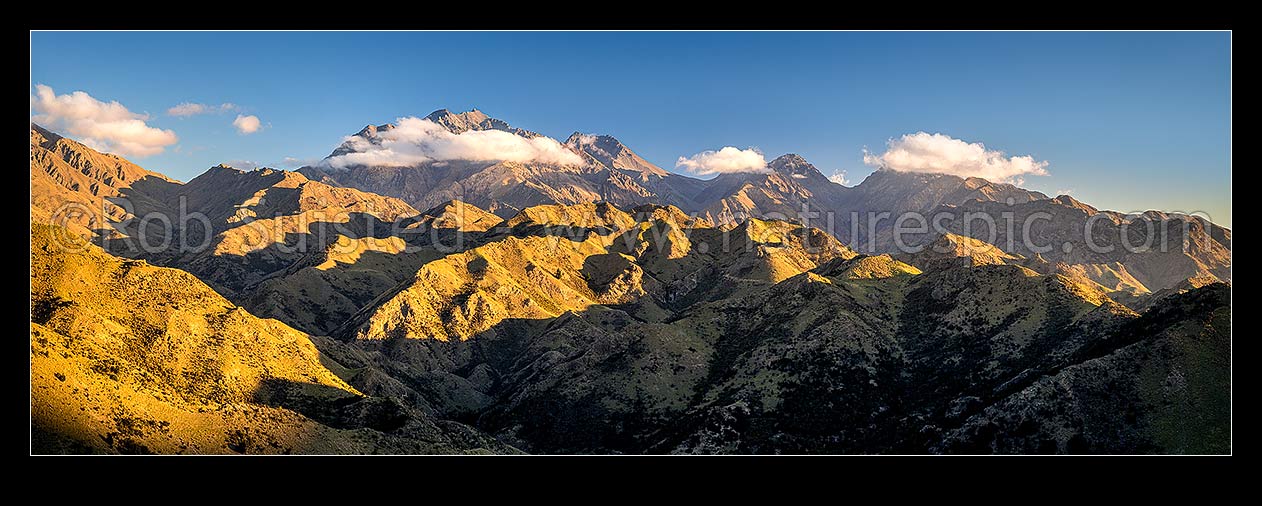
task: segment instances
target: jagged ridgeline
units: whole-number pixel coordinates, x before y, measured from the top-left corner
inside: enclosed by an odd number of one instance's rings
[[[1178,214],[1126,216],[984,179],[880,170],[853,188],[834,183],[796,154],[776,158],[762,171],[698,180],[657,168],[611,136],[576,133],[560,145],[572,155],[552,162],[424,161],[405,166],[324,162],[295,172],[218,166],[184,184],[32,126],[32,429],[37,453],[121,452],[364,453],[510,452],[561,453],[1214,453],[1230,451],[1230,230]],[[840,239],[855,211],[936,213],[942,210],[1051,215],[1031,231],[1037,244],[1072,242],[1072,247],[1039,253],[961,228],[913,237],[917,252],[895,249],[889,220]],[[1089,220],[1094,243],[1132,240],[1135,220],[1170,223],[1181,248],[1093,253],[1080,236]],[[494,130],[534,140],[540,136],[480,113],[438,111],[426,119],[453,134]],[[368,126],[329,156],[332,160],[381,141],[394,125]],[[193,212],[206,218],[162,227],[136,219],[147,214]],[[803,209],[837,216],[830,229],[792,219]]]

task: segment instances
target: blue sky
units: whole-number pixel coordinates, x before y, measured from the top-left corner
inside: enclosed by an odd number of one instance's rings
[[[481,33],[36,32],[31,35],[31,95],[41,83],[59,95],[79,91],[148,115],[147,125],[173,131],[179,139],[158,154],[133,159],[145,167],[185,181],[217,163],[242,159],[277,167],[285,158],[310,159],[325,157],[343,138],[364,126],[443,109],[466,110],[474,107],[516,125],[562,139],[574,131],[612,134],[652,162],[672,170],[678,157],[727,146],[756,147],[769,157],[798,152],[828,175],[843,169],[853,185],[873,170],[864,163],[864,147],[879,154],[890,139],[922,131],[985,144],[987,148],[1048,162],[1045,176],[1025,176],[1024,186],[1049,193],[1065,190],[1096,207],[1126,211],[1157,209],[1206,212],[1216,222],[1230,225],[1231,41],[1227,32],[1127,33],[1003,32],[681,33],[677,32]],[[181,102],[238,104],[239,110],[180,118],[165,113]],[[258,116],[262,129],[242,136],[231,124],[238,115]]]

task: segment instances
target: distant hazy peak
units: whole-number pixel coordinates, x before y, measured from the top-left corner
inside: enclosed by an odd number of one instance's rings
[[[381,140],[379,137],[380,132],[388,131],[394,129],[395,125],[388,123],[387,124],[377,125],[368,124],[351,137],[358,137],[366,140],[374,144],[380,144]],[[326,159],[351,153],[356,151],[353,142],[349,139],[337,147]]]
[[[433,122],[447,127],[455,131],[481,130],[480,126],[485,122],[492,119],[484,113],[476,109],[461,113],[454,113],[449,110],[444,108],[432,112],[425,118]]]
[[[587,145],[594,146],[606,151],[612,151],[620,148],[625,149],[624,145],[611,135],[586,133],[575,131],[564,141],[565,144],[573,146]]]
[[[600,155],[611,158],[616,158],[628,153],[633,154],[630,149],[614,137],[609,135],[584,133],[576,131],[565,140],[564,144],[574,149],[588,153],[594,156]]]
[[[1035,199],[1048,199],[1046,195],[1040,192],[1025,189],[1010,183],[997,182],[978,177],[963,177],[950,174],[924,172],[902,171],[880,166],[859,184],[888,184],[896,182],[911,185],[921,185],[933,182],[956,181],[971,189],[975,189],[983,187],[988,187],[1025,192]]]
[[[825,176],[815,167],[797,154],[789,153],[776,158],[767,164],[775,172],[791,176],[795,176],[811,178],[825,178]]]
[[[1052,199],[1052,201],[1058,204],[1078,209],[1085,211],[1089,215],[1093,215],[1099,212],[1096,208],[1075,199],[1068,195],[1060,195]]]
[[[771,162],[773,164],[804,164],[809,165],[809,162],[799,155],[794,153],[787,153],[778,157]]]
[[[356,134],[356,136],[367,138],[374,138],[381,132],[388,131],[394,129],[396,125],[389,123],[379,125],[373,125],[371,124],[367,125]]]
[[[565,141],[565,145],[579,152],[585,153],[607,167],[661,176],[668,175],[666,171],[642,158],[615,137],[608,135],[587,134],[579,132],[575,132]]]
[[[896,180],[900,179],[907,180],[930,180],[945,177],[958,179],[962,181],[964,179],[957,176],[936,173],[901,171],[883,166],[879,166],[864,181],[870,179],[874,181],[879,180]]]
[[[443,108],[434,111],[427,116],[427,119],[437,122],[443,119],[453,118],[474,123],[479,123],[491,118],[481,111],[476,108],[460,113],[452,113],[449,109]]]
[[[453,133],[459,134],[469,131],[475,131],[496,130],[508,132],[530,138],[538,137],[540,134],[523,129],[513,127],[506,122],[489,116],[476,108],[469,111],[460,113],[454,113],[447,109],[440,109],[431,113],[425,118],[446,128]]]

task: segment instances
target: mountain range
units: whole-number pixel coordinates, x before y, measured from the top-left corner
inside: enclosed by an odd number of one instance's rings
[[[291,171],[216,166],[184,184],[33,125],[31,129],[32,403],[33,451],[41,453],[118,452],[201,453],[437,453],[1229,453],[1231,230],[1203,220],[1155,211],[1134,217],[984,179],[879,169],[853,188],[834,183],[799,155],[780,155],[761,170],[698,179],[657,168],[612,136],[576,133],[559,143],[578,163],[428,159],[404,165],[339,165],[328,161],[383,143],[396,124],[362,128],[320,163]],[[1005,214],[1030,224],[1027,242],[1001,226],[978,229],[959,221],[902,237],[882,214]],[[424,118],[452,135],[492,131],[535,140],[542,136],[474,111],[439,110]],[[142,220],[153,213],[186,219]]]

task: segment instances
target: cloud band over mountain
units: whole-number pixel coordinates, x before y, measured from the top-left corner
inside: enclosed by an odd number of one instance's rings
[[[427,119],[407,117],[398,119],[396,128],[378,132],[378,144],[363,137],[351,136],[345,140],[354,152],[325,159],[324,164],[329,167],[339,169],[362,165],[375,166],[410,166],[428,162],[460,160],[473,161],[509,161],[523,163],[527,162],[566,165],[580,165],[584,163],[581,157],[554,139],[547,137],[528,138],[508,132],[494,130],[476,131],[472,130],[456,134]]]

